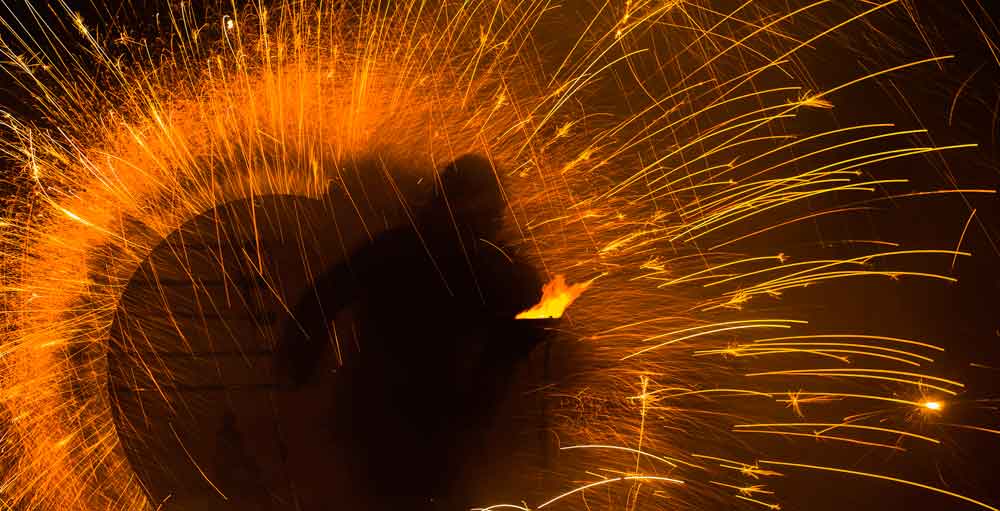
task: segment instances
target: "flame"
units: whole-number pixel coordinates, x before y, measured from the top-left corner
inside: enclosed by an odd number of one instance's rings
[[[592,281],[567,285],[564,275],[555,275],[553,279],[542,287],[542,297],[538,304],[516,315],[516,319],[536,319],[559,318],[572,303],[591,285]]]

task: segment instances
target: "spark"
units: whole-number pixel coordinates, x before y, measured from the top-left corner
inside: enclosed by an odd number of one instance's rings
[[[627,481],[670,482],[668,483],[683,484],[684,481],[676,479],[656,476],[638,475],[626,476],[605,479],[584,485],[565,492],[537,506],[538,510],[560,501],[574,494],[580,493],[593,488],[616,482]]]
[[[975,151],[976,143],[933,144],[933,129],[897,127],[893,119],[847,120],[849,90],[935,75],[952,55],[893,56],[875,70],[858,63],[852,48],[900,47],[880,30],[902,20],[923,39],[929,37],[909,2],[740,2],[628,0],[588,9],[539,0],[511,1],[367,2],[355,12],[338,3],[278,2],[269,10],[250,2],[200,14],[186,1],[149,17],[162,30],[147,40],[114,19],[99,24],[61,3],[0,17],[0,67],[39,120],[0,113],[0,154],[13,165],[3,184],[20,191],[4,201],[0,223],[0,282],[4,311],[0,326],[0,482],[4,506],[28,511],[155,510],[126,454],[106,382],[108,331],[120,311],[121,291],[157,246],[199,215],[234,201],[278,195],[325,202],[346,255],[391,228],[417,226],[411,210],[443,164],[469,152],[488,156],[506,195],[503,240],[481,240],[511,262],[516,251],[550,279],[537,305],[517,314],[518,319],[563,319],[557,334],[574,348],[565,361],[571,375],[531,390],[546,402],[546,431],[562,444],[553,466],[524,466],[482,482],[517,501],[476,510],[603,509],[730,508],[735,504],[779,510],[787,497],[762,479],[776,477],[822,492],[810,471],[850,475],[913,487],[998,511],[982,501],[895,475],[787,461],[736,461],[799,455],[763,440],[815,441],[817,452],[852,456],[858,446],[903,452],[916,443],[944,463],[948,427],[996,434],[994,427],[936,422],[975,388],[937,363],[949,345],[854,329],[837,307],[855,298],[837,293],[847,281],[889,290],[904,278],[950,286],[976,211],[973,204],[954,249],[910,244],[894,234],[832,236],[821,226],[904,202],[962,199],[995,198],[996,191],[970,183],[942,188],[882,172],[895,161],[921,167],[925,158]],[[134,389],[166,402],[171,413],[189,413],[195,400],[172,397],[178,381],[199,375],[167,369],[163,359],[193,350],[183,335],[160,347],[162,332],[147,332],[133,371],[145,381]],[[254,206],[247,226],[215,225],[253,241],[240,254],[259,291],[287,316],[293,312],[259,242],[273,212]],[[286,236],[299,251],[306,280],[319,276],[309,257],[330,247],[314,247],[327,232],[304,217]],[[812,72],[805,51],[844,63],[847,78],[830,84]],[[948,125],[958,124],[975,74],[961,83],[946,109]],[[193,471],[221,495],[194,451],[174,430]],[[991,52],[996,49],[980,13],[965,7]],[[183,311],[164,308],[163,329],[178,330]],[[350,349],[330,321],[338,361]],[[225,302],[252,301],[245,291],[226,288]],[[180,256],[194,253],[188,239],[168,247]],[[518,445],[511,460],[531,459],[531,446]],[[207,317],[219,303],[198,303],[194,315]],[[802,297],[820,297],[822,308],[807,306]],[[178,280],[201,288],[189,272]],[[368,186],[373,174],[386,189]],[[167,285],[156,275],[161,300]],[[653,498],[639,491],[655,483]],[[553,479],[539,489],[540,474]],[[206,257],[223,259],[216,247]]]
[[[794,468],[799,468],[845,474],[883,480],[919,488],[948,496],[965,501],[991,511],[1000,511],[996,508],[978,500],[936,487],[913,481],[889,476],[846,469],[780,461],[768,460],[760,460],[761,464]]]
[[[955,265],[957,261],[958,254],[958,250],[960,249],[965,237],[967,231],[976,213],[975,207],[971,212],[963,227],[962,231],[959,237],[957,244],[956,253],[953,257],[951,263],[950,270],[954,272]]]

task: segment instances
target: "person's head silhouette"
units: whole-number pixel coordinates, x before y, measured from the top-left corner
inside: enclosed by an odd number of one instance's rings
[[[443,169],[439,176],[439,182],[433,199],[424,207],[421,215],[426,227],[436,227],[432,224],[443,223],[439,228],[445,229],[454,222],[463,240],[488,239],[495,238],[501,227],[506,205],[503,192],[494,168],[489,160],[481,156],[473,154],[467,154],[458,158]]]

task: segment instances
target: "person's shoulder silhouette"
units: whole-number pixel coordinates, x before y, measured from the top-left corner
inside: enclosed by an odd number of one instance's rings
[[[477,155],[465,155],[452,162],[439,173],[433,197],[415,211],[412,223],[383,232],[347,260],[321,275],[293,309],[293,320],[278,350],[289,379],[298,386],[313,378],[320,352],[330,345],[330,325],[337,313],[351,305],[357,305],[368,329],[388,330],[402,325],[418,334],[422,323],[459,323],[472,321],[481,316],[510,317],[537,302],[542,283],[536,271],[498,238],[505,214],[506,202],[498,176],[489,160]],[[362,332],[370,342],[385,336]]]

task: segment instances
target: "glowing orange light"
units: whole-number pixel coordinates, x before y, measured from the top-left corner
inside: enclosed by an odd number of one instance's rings
[[[533,319],[560,318],[568,307],[591,285],[592,281],[567,285],[564,275],[556,275],[551,281],[543,286],[541,299],[538,304],[516,315],[516,319]]]
[[[801,442],[813,449],[907,449],[911,443],[943,444],[916,431],[932,425],[1000,435],[1000,429],[939,421],[965,384],[941,377],[935,359],[947,346],[853,329],[860,319],[838,311],[854,294],[799,291],[853,279],[898,280],[909,277],[954,283],[958,257],[971,257],[964,240],[973,220],[984,221],[973,206],[951,250],[887,238],[817,238],[802,224],[870,211],[881,202],[946,195],[996,195],[996,189],[925,186],[879,170],[882,162],[976,147],[975,143],[935,144],[929,129],[903,129],[877,109],[826,121],[822,112],[851,102],[839,93],[860,86],[876,88],[910,68],[932,70],[955,55],[928,56],[853,44],[844,56],[837,41],[892,28],[894,16],[924,35],[907,2],[755,2],[626,0],[591,10],[526,2],[388,1],[385,8],[351,9],[334,2],[272,2],[278,11],[236,0],[198,17],[188,1],[166,11],[160,46],[113,34],[68,9],[49,28],[36,16],[0,15],[0,74],[31,102],[30,115],[0,112],[0,171],[18,193],[0,194],[0,331],[0,510],[70,511],[154,509],[156,505],[125,454],[124,438],[159,443],[116,426],[110,420],[121,406],[109,391],[105,357],[124,288],[168,233],[182,233],[193,215],[238,202],[281,196],[322,202],[349,224],[331,234],[304,214],[298,224],[302,266],[264,273],[267,214],[253,206],[244,262],[202,245],[190,257],[257,271],[233,299],[294,309],[293,276],[325,270],[311,259],[340,237],[345,256],[385,230],[404,226],[422,180],[461,153],[490,157],[509,201],[510,243],[529,251],[553,273],[537,305],[521,304],[517,319],[560,318],[596,279],[569,285],[560,271],[602,276],[601,299],[576,304],[571,338],[585,340],[552,365],[575,376],[536,388],[557,418],[546,427],[566,454],[552,469],[533,465],[535,442],[517,442],[481,486],[521,500],[478,509],[542,511],[564,507],[658,509],[671,503],[708,510],[750,504],[779,511],[783,497],[767,481],[805,471],[878,480],[952,497],[991,511],[1000,509],[961,494],[890,474],[794,462]],[[219,304],[191,300],[169,305],[159,286],[209,286],[186,271],[172,280],[156,273],[157,334],[138,343],[182,341],[168,353],[190,352],[186,339],[158,333],[176,329],[174,312],[214,318]],[[173,381],[203,381],[192,363],[176,371],[158,361],[159,351],[136,348],[146,382],[133,390],[164,397]],[[171,422],[166,422],[190,469],[179,475],[192,495],[236,493],[187,447]],[[853,62],[855,51],[870,49],[879,67],[859,65],[811,78],[809,62]],[[369,172],[358,184],[389,187],[389,204],[364,194],[362,209],[342,176]],[[281,468],[261,488],[295,493]],[[947,126],[962,110],[970,76],[952,99]],[[814,476],[802,482],[810,495],[832,485]],[[822,59],[798,59],[828,37]],[[912,258],[942,258],[942,265],[908,264]],[[564,492],[553,497],[539,473]],[[936,106],[914,102],[913,116]],[[173,247],[188,261],[186,242]],[[774,436],[790,444],[766,448]],[[337,365],[344,360],[335,334]],[[673,493],[674,483],[696,488]]]
[[[939,411],[943,408],[943,404],[938,401],[928,401],[923,403],[924,408],[933,411]]]

